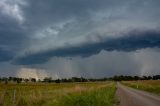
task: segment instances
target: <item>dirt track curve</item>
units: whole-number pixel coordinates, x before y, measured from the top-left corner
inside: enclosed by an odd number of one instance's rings
[[[117,83],[117,90],[116,94],[120,102],[118,106],[160,106],[160,96],[155,95],[142,91],[127,87],[119,83]]]

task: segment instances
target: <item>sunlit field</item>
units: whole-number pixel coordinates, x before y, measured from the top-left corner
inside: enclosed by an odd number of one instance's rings
[[[123,81],[122,83],[128,86],[138,89],[150,92],[155,94],[160,95],[160,80],[143,80],[145,81],[141,80],[143,81]]]
[[[116,86],[114,82],[97,82],[91,83],[87,82],[89,83],[65,83],[55,84],[43,83],[17,84],[0,84],[0,106],[112,106],[114,102],[114,97],[116,90]]]

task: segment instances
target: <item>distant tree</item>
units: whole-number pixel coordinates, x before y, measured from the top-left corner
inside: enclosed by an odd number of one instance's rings
[[[85,82],[87,80],[85,78],[81,77],[80,78],[76,77],[72,77],[72,81],[75,82]]]
[[[45,82],[50,82],[48,83],[53,82],[52,79],[52,77],[46,77],[42,80]]]
[[[147,76],[143,76],[142,79],[144,80],[148,80]]]
[[[153,78],[150,76],[148,76],[147,79],[150,80]]]
[[[18,84],[22,82],[21,81],[20,79],[17,79],[17,82]]]
[[[115,75],[113,78],[114,81],[120,81],[119,77]]]
[[[134,80],[139,80],[140,79],[139,76],[134,76]]]
[[[29,82],[29,79],[25,78],[27,79],[24,79],[24,82],[27,82],[25,83]]]
[[[8,81],[13,81],[13,77],[10,76],[8,79]]]
[[[38,82],[41,82],[41,79],[38,79]]]
[[[160,75],[154,75],[153,78],[153,80],[160,80]]]
[[[23,78],[17,78],[17,82],[18,84],[22,82]]]
[[[81,82],[87,82],[88,80],[88,79],[81,77]]]
[[[70,80],[65,78],[60,80],[62,81],[60,82],[70,82]]]
[[[31,78],[31,82],[36,82],[36,79],[35,78]]]
[[[57,83],[60,83],[61,81],[62,80],[58,79],[54,81]]]
[[[5,84],[8,84],[8,79],[6,77],[5,82]]]

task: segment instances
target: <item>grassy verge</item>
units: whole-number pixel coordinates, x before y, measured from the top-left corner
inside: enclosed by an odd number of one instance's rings
[[[115,84],[112,82],[107,82],[103,83],[80,83],[60,84],[11,84],[5,85],[1,84],[0,87],[0,106],[47,106],[110,106],[113,104],[114,100],[114,96],[116,89]],[[14,91],[16,91],[15,96],[14,98]]]
[[[123,81],[122,84],[126,85],[133,88],[142,90],[153,93],[159,95],[160,95],[160,80],[149,80],[145,81]]]
[[[58,102],[58,105],[62,106],[66,106],[66,103],[69,106],[112,106],[112,105],[114,101],[115,90],[116,91],[115,85],[111,84],[113,85],[106,86],[101,88],[98,88],[98,89],[85,92],[77,93],[73,94],[75,93],[65,96],[64,99],[63,97],[61,101],[64,101],[62,102]]]

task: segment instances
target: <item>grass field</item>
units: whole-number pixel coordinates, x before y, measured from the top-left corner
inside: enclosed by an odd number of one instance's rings
[[[116,86],[114,82],[96,82],[94,83],[71,83],[51,84],[43,84],[39,83],[33,84],[0,84],[0,106],[112,106],[112,105],[114,101],[114,97],[116,90]]]
[[[122,82],[123,84],[128,86],[134,88],[146,91],[159,95],[160,95],[160,80],[148,80],[144,81],[124,81]]]

